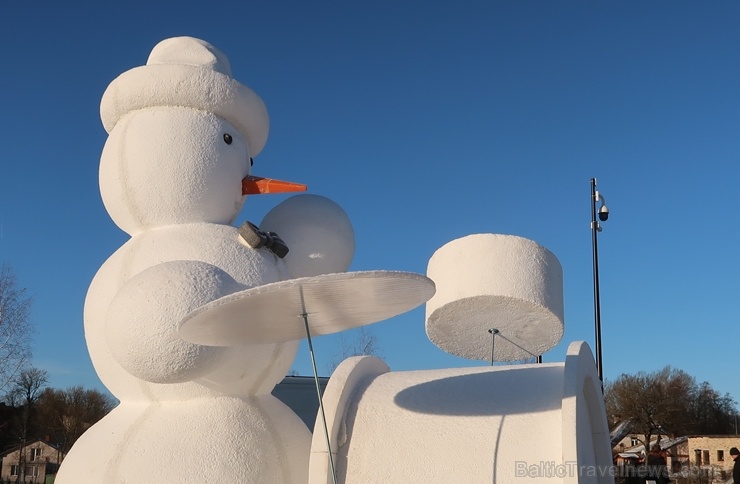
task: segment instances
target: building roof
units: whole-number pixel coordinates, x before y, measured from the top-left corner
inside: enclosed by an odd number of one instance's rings
[[[610,433],[611,446],[614,446],[623,439],[630,433],[631,429],[631,420],[627,419],[620,422]]]
[[[25,448],[32,448],[40,444],[50,448],[56,451],[60,451],[60,449],[55,445],[41,439],[37,439],[26,442],[23,446]],[[7,449],[0,457],[4,458],[9,456],[13,454],[19,454],[21,446],[20,443],[15,445],[11,448]]]
[[[304,376],[287,376],[273,389],[272,394],[293,410],[302,420],[311,432],[313,432],[315,420],[316,421],[319,405],[314,377]],[[319,384],[322,395],[329,379],[328,377],[319,377]]]
[[[665,437],[660,440],[659,444],[662,450],[664,450],[674,446],[689,439],[686,435],[681,437],[673,438]],[[625,452],[632,453],[645,453],[645,446],[642,444],[639,445],[635,446],[625,449]],[[657,439],[650,441],[650,447],[658,443]]]
[[[635,453],[631,453],[623,452],[625,453],[621,453],[617,454],[617,456],[623,459],[640,459],[640,455]]]

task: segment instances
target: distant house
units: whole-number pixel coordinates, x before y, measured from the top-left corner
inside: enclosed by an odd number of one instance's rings
[[[614,452],[628,452],[628,449],[633,449],[642,445],[640,443],[644,436],[630,432],[626,433],[621,433],[618,435],[619,439],[612,439],[612,443]]]
[[[740,435],[692,435],[687,437],[686,441],[676,446],[676,456],[692,468],[697,468],[702,470],[704,474],[711,476],[718,482],[724,482],[731,475],[734,462],[729,453],[731,447],[740,447]]]
[[[669,455],[667,464],[672,473],[701,478],[703,482],[719,482],[724,483],[730,475],[734,463],[729,453],[731,447],[740,447],[740,435],[690,435],[675,438],[663,437],[659,443],[662,450],[666,451]],[[644,457],[646,451],[641,443],[630,447],[629,443],[637,443],[638,436],[634,435],[625,437],[615,448],[618,453],[615,458],[615,462],[627,460],[618,456],[635,455]],[[657,442],[651,441],[651,447]]]
[[[615,455],[614,460],[615,465],[619,466],[632,465],[639,465],[642,460],[642,455],[635,453],[619,453]]]
[[[0,469],[0,478],[3,482],[34,483],[45,484],[47,476],[55,475],[65,455],[56,447],[40,439],[17,447],[2,456],[2,465]]]

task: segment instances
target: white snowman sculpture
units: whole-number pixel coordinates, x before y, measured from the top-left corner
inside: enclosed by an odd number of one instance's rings
[[[348,219],[339,206],[322,197],[298,195],[268,214],[271,229],[281,234],[291,250],[285,261],[266,247],[255,249],[245,244],[232,224],[244,203],[243,181],[250,173],[251,160],[262,150],[268,134],[268,116],[262,100],[251,90],[233,79],[228,59],[214,47],[198,39],[183,37],[164,40],[153,49],[146,65],[125,72],[111,83],[101,101],[101,118],[109,135],[100,160],[100,186],[104,204],[115,223],[132,237],[100,267],[90,287],[85,304],[85,333],[90,355],[100,379],[121,403],[76,442],[59,471],[57,483],[227,482],[232,483],[306,483],[311,435],[297,415],[270,394],[289,369],[297,351],[298,342],[215,347],[187,343],[178,336],[178,323],[192,310],[237,291],[291,278],[347,270],[354,251],[354,236]],[[320,231],[291,227],[291,222],[307,218],[324,225]]]

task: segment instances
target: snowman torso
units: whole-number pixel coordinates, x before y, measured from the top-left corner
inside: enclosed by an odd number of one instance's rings
[[[192,381],[169,383],[153,383],[133,376],[118,363],[111,352],[111,345],[119,344],[118,350],[129,350],[128,346],[139,346],[144,343],[137,334],[130,342],[110,341],[106,329],[111,303],[124,285],[131,279],[156,266],[174,262],[187,268],[189,261],[211,264],[227,273],[243,289],[288,278],[283,263],[267,250],[256,250],[246,247],[238,241],[237,229],[229,226],[203,223],[170,226],[144,232],[134,237],[109,258],[99,271],[90,287],[85,306],[85,333],[92,360],[101,379],[113,394],[121,400],[163,400],[197,398],[209,395],[247,395],[270,392],[275,383],[283,377],[292,363],[298,342],[289,342],[277,345],[253,345],[211,349],[216,355],[205,355],[203,359],[219,359],[216,365],[209,363],[209,372]],[[163,312],[179,311],[184,317],[193,301],[183,301],[175,308],[162,307]],[[117,323],[123,327],[129,322],[127,317],[117,318]],[[178,318],[173,314],[170,322],[175,325]]]

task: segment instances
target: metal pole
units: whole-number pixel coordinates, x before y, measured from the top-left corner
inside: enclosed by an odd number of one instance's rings
[[[25,482],[25,449],[26,439],[25,435],[20,438],[21,442],[20,452],[19,457],[19,467],[18,476],[19,482]]]
[[[598,254],[597,233],[600,229],[599,223],[596,217],[596,205],[597,201],[596,182],[596,178],[591,178],[590,182],[591,188],[591,219],[592,241],[593,267],[594,299],[595,337],[595,346],[597,373],[600,380],[603,382],[602,350],[601,339],[600,304],[599,281]]]
[[[314,378],[316,387],[320,410],[326,441],[333,482],[335,484],[337,483],[336,473],[331,446],[322,398],[319,382],[315,359],[309,327],[307,315],[305,312],[301,315],[303,319],[307,337],[310,356],[314,374]]]
[[[306,308],[303,286],[300,286],[300,296],[302,311],[301,316],[303,320],[309,349],[310,357],[313,369],[315,383],[319,405],[327,447],[329,461],[331,469],[332,479],[333,484],[337,484],[337,478],[336,473],[328,430],[320,387],[317,369],[308,320],[308,312]]]

